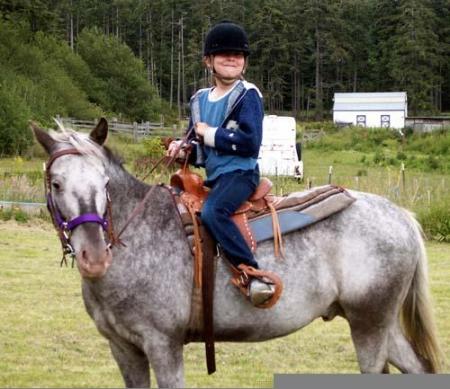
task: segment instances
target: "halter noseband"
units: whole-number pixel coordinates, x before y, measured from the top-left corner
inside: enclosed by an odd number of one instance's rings
[[[54,161],[58,158],[65,155],[82,155],[76,148],[71,148],[58,151],[50,155],[49,159],[45,167],[45,177],[44,179],[47,203],[47,207],[51,216],[54,226],[58,233],[62,245],[63,255],[61,262],[61,267],[64,262],[67,266],[66,254],[72,256],[72,266],[73,268],[75,253],[70,241],[70,236],[73,230],[80,225],[86,223],[96,223],[101,225],[104,231],[108,232],[110,243],[110,245],[116,243],[116,240],[112,226],[111,202],[108,191],[106,192],[107,198],[107,204],[106,217],[102,217],[94,213],[86,213],[78,216],[68,221],[64,220],[60,212],[56,206],[51,195],[51,180],[50,169]]]

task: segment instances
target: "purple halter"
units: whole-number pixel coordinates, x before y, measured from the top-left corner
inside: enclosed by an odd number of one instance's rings
[[[76,217],[69,221],[65,221],[58,210],[54,205],[50,192],[49,192],[47,196],[47,205],[48,209],[53,209],[53,214],[56,222],[60,229],[65,230],[73,231],[76,227],[82,224],[90,222],[96,223],[101,225],[104,231],[107,231],[108,225],[108,219],[101,217],[97,214],[91,213],[86,213]]]
[[[75,149],[66,149],[53,153],[50,157],[46,167],[46,175],[45,180],[47,203],[47,207],[51,216],[56,229],[60,238],[63,250],[63,257],[61,261],[61,266],[64,262],[67,265],[66,255],[72,255],[72,268],[73,266],[73,260],[75,253],[71,244],[70,243],[70,232],[80,225],[86,223],[96,223],[101,225],[104,231],[110,232],[108,219],[97,214],[93,213],[86,213],[76,217],[68,221],[64,220],[56,206],[51,195],[50,168],[54,161],[61,156],[66,155],[80,155],[79,151]],[[108,192],[107,194],[107,201],[110,202]]]

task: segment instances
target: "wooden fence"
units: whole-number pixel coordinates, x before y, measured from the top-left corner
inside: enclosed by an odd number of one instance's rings
[[[181,136],[183,131],[182,129],[178,129],[176,125],[169,127],[165,127],[163,121],[157,122],[142,122],[140,123],[136,122],[130,123],[120,122],[111,118],[108,122],[108,127],[111,132],[130,135],[136,140],[144,137],[153,136],[162,136],[160,137],[169,136],[174,137]],[[98,120],[81,120],[73,118],[63,118],[58,116],[57,118],[66,128],[70,128],[77,131],[90,130],[96,126]]]
[[[305,131],[304,130],[302,137],[302,142],[306,143],[310,141],[313,141],[319,139],[325,135],[325,133],[323,130],[319,129],[313,129]]]

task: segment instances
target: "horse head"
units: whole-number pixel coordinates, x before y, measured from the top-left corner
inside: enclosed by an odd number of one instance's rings
[[[49,155],[46,171],[46,178],[47,204],[65,250],[69,249],[70,253],[75,257],[77,265],[82,277],[93,278],[100,278],[104,276],[112,261],[112,254],[110,246],[105,238],[105,233],[108,229],[108,222],[107,218],[109,197],[107,189],[108,179],[105,169],[105,155],[102,146],[106,139],[108,131],[108,125],[106,120],[102,118],[89,136],[65,129],[60,125],[62,133],[47,133],[32,122],[31,126],[36,138]]]

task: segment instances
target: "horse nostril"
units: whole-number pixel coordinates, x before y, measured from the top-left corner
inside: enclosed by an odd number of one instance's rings
[[[84,262],[88,262],[88,254],[87,250],[83,250],[82,253],[82,258]]]

